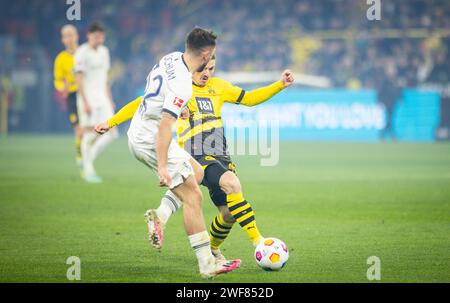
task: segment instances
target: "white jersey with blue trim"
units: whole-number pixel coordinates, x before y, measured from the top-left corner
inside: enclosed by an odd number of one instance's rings
[[[153,68],[147,78],[147,82],[143,99],[138,110],[133,117],[128,133],[129,140],[137,144],[154,144],[156,135],[163,112],[171,114],[176,120],[186,106],[192,94],[192,75],[183,59],[183,53],[179,52],[173,52],[163,57]]]

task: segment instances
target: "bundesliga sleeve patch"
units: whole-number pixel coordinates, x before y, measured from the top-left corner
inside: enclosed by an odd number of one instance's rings
[[[178,108],[182,108],[182,107],[184,103],[185,102],[181,99],[177,97],[176,96],[173,102],[173,105],[177,106]]]

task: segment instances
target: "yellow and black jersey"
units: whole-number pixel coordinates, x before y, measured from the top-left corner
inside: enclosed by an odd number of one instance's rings
[[[223,123],[221,117],[221,111],[222,107],[225,102],[239,104],[242,102],[245,92],[241,87],[234,86],[229,82],[219,78],[211,78],[205,87],[193,86],[193,94],[187,105],[189,112],[189,119],[178,119],[176,124],[177,142],[183,147],[192,155],[196,156],[207,155],[217,155],[224,156],[228,155],[226,140],[224,134]]]
[[[193,84],[193,93],[191,98],[188,102],[189,115],[189,119],[178,119],[176,124],[177,142],[183,147],[194,157],[207,155],[216,156],[228,156],[226,141],[221,116],[221,111],[222,107],[225,102],[236,104],[241,104],[247,106],[253,106],[266,101],[285,87],[283,83],[278,81],[270,85],[247,92],[238,86],[234,86],[228,81],[218,78],[211,78],[203,88]],[[141,96],[126,105],[107,122],[112,127],[118,125],[132,118],[142,100]]]
[[[59,91],[64,91],[67,82],[68,93],[73,93],[77,91],[77,87],[75,79],[75,76],[73,72],[74,64],[74,55],[66,51],[63,51],[59,53],[54,62],[54,87]]]

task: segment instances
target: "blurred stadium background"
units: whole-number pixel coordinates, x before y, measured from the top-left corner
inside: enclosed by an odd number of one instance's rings
[[[245,87],[269,81],[284,68],[289,67],[297,73],[298,86],[289,96],[283,95],[278,113],[289,115],[289,123],[281,125],[282,136],[297,139],[367,140],[392,139],[412,141],[431,141],[448,139],[450,122],[450,3],[445,0],[382,1],[381,20],[369,21],[365,15],[369,6],[363,0],[285,1],[253,0],[246,1],[186,0],[152,1],[136,0],[130,1],[108,0],[88,1],[82,1],[81,20],[71,22],[79,29],[82,43],[88,26],[94,21],[101,21],[107,28],[107,46],[111,49],[113,65],[112,72],[113,94],[119,107],[141,93],[148,70],[159,57],[171,50],[182,49],[186,31],[196,25],[210,28],[219,34],[218,65],[219,74]],[[64,133],[70,131],[62,103],[58,106],[53,93],[52,80],[53,59],[62,48],[59,32],[62,25],[69,23],[66,17],[66,0],[3,1],[0,16],[0,66],[2,109],[2,132]],[[259,110],[259,114],[269,111],[271,106]],[[293,110],[291,102],[298,105]]]

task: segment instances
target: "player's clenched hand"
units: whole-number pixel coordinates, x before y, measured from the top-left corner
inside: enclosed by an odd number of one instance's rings
[[[181,112],[180,118],[183,119],[188,119],[189,117],[189,110],[190,109],[186,108]]]
[[[282,82],[285,87],[288,87],[293,84],[294,80],[293,74],[290,70],[287,70],[283,71],[280,81]]]
[[[158,172],[160,179],[160,186],[162,187],[166,186],[168,187],[171,185],[172,181],[171,177],[167,169],[167,167],[160,167],[158,168]]]
[[[94,128],[97,133],[102,134],[103,134],[110,130],[110,128],[111,128],[107,122],[103,122],[103,123],[96,125],[95,128]]]

